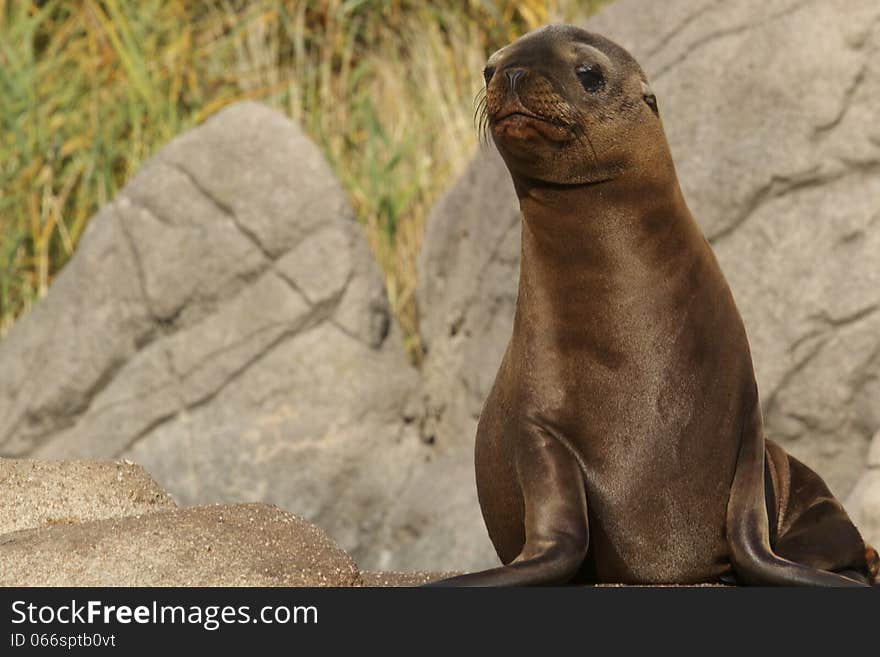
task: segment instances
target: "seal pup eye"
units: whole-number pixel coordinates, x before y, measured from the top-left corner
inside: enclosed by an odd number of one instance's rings
[[[597,92],[603,88],[605,84],[605,78],[601,69],[596,65],[590,64],[581,66],[576,69],[576,73],[581,83],[585,90],[591,93]]]
[[[495,72],[495,68],[487,66],[484,70],[483,73],[486,84],[488,85],[492,78]]]

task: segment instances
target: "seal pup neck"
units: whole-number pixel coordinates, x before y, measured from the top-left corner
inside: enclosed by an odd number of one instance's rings
[[[481,108],[481,123],[490,133],[513,179],[523,215],[523,258],[521,266],[520,297],[531,298],[521,284],[533,277],[543,278],[540,289],[551,292],[556,304],[572,303],[572,281],[592,280],[591,293],[620,288],[639,289],[637,277],[650,277],[676,263],[676,258],[704,250],[685,248],[703,239],[687,208],[680,189],[655,98],[640,67],[626,51],[605,38],[573,26],[552,25],[529,33],[490,56],[485,70],[486,96]],[[628,280],[629,286],[614,285],[615,278]]]
[[[676,258],[687,244],[691,245],[704,239],[687,206],[675,177],[655,185],[648,182],[633,187],[626,176],[593,183],[566,186],[525,183],[514,174],[514,184],[520,200],[523,246],[524,266],[545,264],[551,268],[564,267],[572,273],[577,269],[612,275],[633,261],[658,264]]]

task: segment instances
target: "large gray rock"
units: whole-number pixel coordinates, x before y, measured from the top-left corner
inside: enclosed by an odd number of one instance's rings
[[[269,501],[302,515],[330,532],[345,548],[369,565],[388,510],[428,450],[403,418],[407,397],[417,384],[416,373],[406,363],[398,332],[390,317],[381,277],[344,193],[318,150],[291,121],[263,106],[245,102],[232,107],[167,145],[91,222],[74,257],[57,278],[48,295],[0,343],[0,455],[48,458],[129,458],[145,465],[181,504],[241,501]]]
[[[362,583],[356,565],[323,531],[277,508],[261,504],[200,507],[56,526],[0,535],[0,586],[353,586]]]
[[[0,534],[29,529],[94,520],[137,515],[176,508],[174,501],[150,476],[143,468],[127,461],[105,462],[83,461],[42,461],[26,459],[0,459]]]
[[[611,37],[630,50],[643,66],[654,88],[686,198],[718,255],[745,320],[752,346],[768,434],[820,472],[837,494],[846,497],[864,469],[870,438],[880,424],[880,247],[880,124],[876,121],[880,98],[880,6],[873,0],[852,0],[844,8],[829,2],[738,0],[618,0],[588,22],[588,28]],[[418,302],[426,352],[423,436],[432,438],[450,462],[470,451],[482,402],[488,393],[511,330],[518,278],[519,238],[518,207],[509,177],[495,151],[482,151],[464,175],[437,205],[429,218],[419,266]],[[446,539],[481,550],[486,532],[465,537],[445,515],[429,523],[417,540],[427,546]],[[449,473],[460,509],[476,506],[472,474]],[[443,564],[464,569],[476,563]],[[466,480],[471,485],[464,497],[460,491]],[[473,467],[463,455],[460,467]]]

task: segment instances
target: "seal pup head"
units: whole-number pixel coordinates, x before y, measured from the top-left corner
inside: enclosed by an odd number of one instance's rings
[[[549,25],[530,32],[494,53],[485,66],[486,91],[479,107],[481,129],[488,130],[514,178],[561,185],[575,185],[608,181],[625,175],[630,170],[638,168],[643,181],[645,168],[668,174],[672,165],[655,98],[639,65],[626,50],[603,37],[571,25]]]

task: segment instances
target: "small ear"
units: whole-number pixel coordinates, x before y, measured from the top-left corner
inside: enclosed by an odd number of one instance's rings
[[[643,99],[655,115],[659,117],[659,112],[656,97],[647,82],[642,81],[642,93]]]

